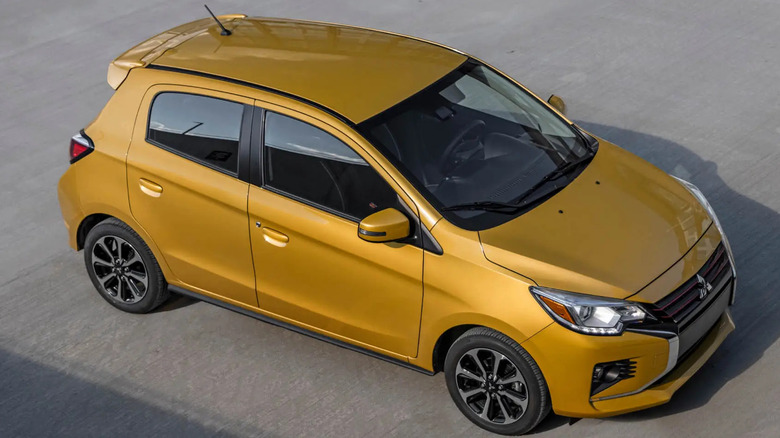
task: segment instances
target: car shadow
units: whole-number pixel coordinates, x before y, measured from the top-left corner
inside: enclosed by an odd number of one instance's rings
[[[41,364],[0,348],[0,395],[0,436],[44,436],[75,437],[106,436],[116,437],[173,436],[201,437],[230,436],[226,431],[200,423],[197,416],[160,407],[102,385],[90,382],[74,376],[68,371],[63,371]]]
[[[167,301],[159,307],[153,310],[151,313],[159,313],[173,311],[186,307],[199,302],[198,300],[182,295],[171,293]]]
[[[616,144],[652,163],[667,172],[696,184],[705,194],[717,212],[734,252],[738,278],[736,303],[731,309],[737,328],[697,374],[692,377],[674,396],[669,403],[655,408],[610,418],[614,421],[634,422],[661,417],[697,408],[707,403],[726,383],[751,368],[780,336],[780,318],[776,317],[777,307],[776,288],[780,281],[780,272],[777,268],[777,261],[780,257],[780,214],[772,209],[741,194],[729,187],[719,176],[717,164],[704,159],[681,145],[659,137],[629,130],[586,122],[576,121],[580,126],[598,136]]]
[[[580,421],[577,419],[571,419],[567,417],[557,415],[553,412],[550,412],[545,419],[536,426],[528,435],[533,435],[545,433],[563,426],[567,425],[571,425],[577,421]]]

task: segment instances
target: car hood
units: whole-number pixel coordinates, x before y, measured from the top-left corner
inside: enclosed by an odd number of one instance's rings
[[[634,294],[651,282],[684,256],[712,223],[706,211],[684,187],[658,168],[613,144],[600,140],[599,150],[587,168],[560,192],[539,206],[515,219],[493,228],[479,232],[484,254],[488,260],[531,279],[541,286],[615,298],[624,298]]]

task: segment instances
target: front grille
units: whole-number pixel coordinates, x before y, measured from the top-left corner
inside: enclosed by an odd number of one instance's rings
[[[713,286],[717,285],[722,278],[730,272],[730,262],[722,242],[710,258],[699,271],[699,272],[672,293],[650,306],[650,310],[664,322],[681,323],[701,305],[708,294],[703,294],[699,277],[703,278],[706,282]],[[710,293],[717,293],[713,289]]]

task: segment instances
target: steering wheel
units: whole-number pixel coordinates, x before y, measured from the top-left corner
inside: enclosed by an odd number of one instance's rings
[[[446,147],[441,156],[438,167],[442,174],[447,175],[452,168],[458,164],[456,158],[457,153],[461,150],[463,145],[471,143],[479,143],[486,125],[484,121],[480,120],[474,120],[462,128]]]

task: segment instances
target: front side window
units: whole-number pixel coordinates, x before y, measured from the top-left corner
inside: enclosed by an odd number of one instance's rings
[[[237,174],[239,141],[243,111],[243,104],[199,95],[173,92],[165,92],[156,96],[153,102],[150,114],[147,138],[152,143],[199,162],[233,174]]]
[[[358,125],[361,134],[374,143],[447,219],[462,228],[478,230],[496,226],[526,211],[564,187],[586,166],[596,148],[580,133],[522,88],[483,64],[470,60],[440,80],[410,98]]]
[[[266,112],[264,144],[265,185],[352,219],[361,220],[372,213],[396,205],[397,199],[395,192],[354,150],[327,132],[299,120],[272,112]]]

